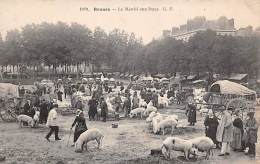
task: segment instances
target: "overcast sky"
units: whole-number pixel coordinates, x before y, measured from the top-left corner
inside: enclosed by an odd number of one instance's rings
[[[204,16],[208,19],[216,19],[222,16],[235,19],[235,28],[245,27],[249,25],[256,27],[260,26],[260,0],[166,0],[87,0],[0,0],[0,31],[3,37],[9,29],[20,28],[29,23],[40,23],[44,21],[54,23],[58,21],[61,21],[69,23],[74,22],[84,24],[92,30],[97,26],[99,26],[108,32],[115,28],[125,29],[128,32],[133,32],[138,36],[142,37],[145,43],[149,42],[154,38],[160,37],[163,29],[171,29],[172,26],[178,26],[186,23],[187,19],[190,19],[196,16]],[[162,9],[162,7],[172,7],[173,11],[159,11],[155,12],[151,11],[141,12],[142,11],[125,12],[112,11],[108,12],[94,12],[93,7],[102,8],[115,8],[119,7],[123,8],[128,7],[149,7]],[[90,11],[80,11],[80,7],[88,7]]]

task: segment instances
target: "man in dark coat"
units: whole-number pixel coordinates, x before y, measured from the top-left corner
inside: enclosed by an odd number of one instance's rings
[[[26,103],[25,102],[23,109],[24,107],[24,115],[30,116],[31,117],[35,116],[34,115],[31,110],[32,106],[31,105],[30,100],[27,100]]]
[[[42,102],[40,105],[40,115],[39,122],[42,123],[46,123],[47,122],[48,114],[49,110],[48,112],[48,104],[45,100],[44,98]]]
[[[63,91],[62,93],[59,89],[57,92],[57,97],[59,101],[62,101],[62,97]]]
[[[181,102],[181,94],[179,90],[177,90],[176,95],[177,104],[180,104]]]
[[[109,86],[108,88],[108,84],[104,84],[104,88],[105,92],[108,92]]]
[[[123,108],[125,113],[125,117],[127,117],[131,110],[131,103],[130,96],[128,95],[126,100],[124,101]]]
[[[139,101],[140,101],[137,95],[137,93],[135,90],[132,100],[132,110],[138,108],[139,106]]]
[[[98,102],[95,98],[95,96],[92,96],[92,100],[91,98],[88,103],[89,109],[88,116],[89,114],[89,118],[90,122],[92,120],[94,120],[96,113],[97,115],[97,110]]]
[[[108,93],[112,93],[113,92],[112,87],[109,87],[108,89]]]
[[[141,89],[140,94],[141,98],[145,100],[146,98],[146,93],[145,89]]]
[[[158,95],[154,90],[152,96],[153,102],[153,106],[157,108],[158,108]]]
[[[122,85],[121,83],[120,91],[122,92],[124,89],[123,83]]]
[[[152,94],[151,90],[148,90],[147,94],[146,95],[146,100],[145,100],[147,104],[151,101],[153,97],[152,98]]]
[[[196,109],[195,105],[194,105],[191,103],[190,103],[187,105],[186,114],[188,118],[188,122],[189,122],[191,126],[194,126],[196,122]]]
[[[44,86],[43,89],[43,94],[45,95],[47,91],[46,86]]]
[[[116,112],[120,112],[118,111],[122,109],[122,100],[119,92],[116,98],[115,96],[115,98]]]
[[[172,97],[174,97],[174,91],[175,93],[174,88],[170,88],[170,89],[167,93],[167,97],[168,99]]]
[[[66,100],[68,93],[68,85],[66,83],[64,86],[64,97]]]
[[[245,125],[247,137],[246,136],[247,140],[247,145],[249,148],[248,153],[245,154],[252,156],[250,157],[255,157],[256,153],[255,146],[255,144],[257,141],[258,136],[257,138],[258,127],[258,123],[254,117],[254,112],[249,112],[247,115],[250,117],[246,120]]]
[[[23,86],[20,90],[20,96],[24,96],[25,92],[25,90]]]
[[[106,122],[107,115],[108,113],[108,109],[107,104],[104,98],[105,97],[102,97],[100,98],[101,102],[101,106],[100,104],[101,110],[101,117],[103,117],[103,122]]]

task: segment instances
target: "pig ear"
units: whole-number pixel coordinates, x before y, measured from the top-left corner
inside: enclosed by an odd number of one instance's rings
[[[173,138],[172,143],[175,144],[175,140]]]

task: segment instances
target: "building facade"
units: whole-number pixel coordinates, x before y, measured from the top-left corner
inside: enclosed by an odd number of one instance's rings
[[[169,33],[169,30],[164,30],[163,33],[163,37],[169,37],[169,36],[174,38],[177,40],[183,40],[184,42],[188,42],[191,37],[192,37],[199,32],[204,32],[202,31],[210,30],[215,31],[217,35],[226,36],[242,36],[249,35],[251,29],[248,28],[236,30],[234,26],[234,19],[227,19],[227,18],[223,16],[219,18],[216,20],[208,20],[203,16],[199,16],[192,19],[188,20],[187,19],[187,23],[179,26],[180,27],[173,27]]]
[[[199,32],[202,32],[208,30],[206,29],[200,29],[192,31],[191,31],[175,35],[170,36],[174,38],[177,40],[181,40],[185,42],[188,42],[191,37],[192,37]],[[238,31],[234,30],[215,30],[215,31],[217,35],[226,36],[236,36],[236,32]]]

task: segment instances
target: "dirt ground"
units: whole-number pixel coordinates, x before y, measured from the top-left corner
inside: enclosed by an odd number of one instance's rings
[[[103,122],[97,121],[87,121],[88,128],[98,128],[103,132],[104,136],[103,144],[100,150],[98,150],[96,142],[89,143],[89,149],[79,153],[74,152],[74,147],[71,147],[73,137],[73,133],[70,138],[69,146],[67,148],[67,144],[70,132],[70,127],[75,116],[60,116],[59,120],[60,124],[60,133],[61,141],[54,141],[54,136],[51,137],[51,142],[47,142],[44,138],[49,129],[43,125],[38,128],[19,128],[16,123],[5,123],[0,120],[0,156],[5,156],[6,160],[1,162],[10,164],[31,163],[35,164],[42,163],[60,163],[72,164],[77,163],[81,164],[86,163],[92,164],[99,163],[111,163],[119,164],[130,163],[128,164],[141,163],[165,164],[172,163],[220,163],[260,163],[260,143],[257,144],[257,157],[253,159],[247,156],[242,153],[232,152],[230,156],[220,157],[218,155],[220,150],[214,150],[214,154],[208,161],[203,159],[204,155],[202,152],[197,160],[193,159],[186,161],[183,158],[183,154],[178,152],[173,152],[173,160],[166,160],[162,157],[156,157],[150,156],[151,149],[159,148],[163,140],[170,135],[165,136],[152,134],[148,129],[144,119],[133,119],[121,120],[118,122],[119,126],[118,128],[111,128],[111,124],[116,122],[114,121]],[[198,115],[198,121],[195,127],[188,126],[184,115],[184,111],[179,110],[180,106],[173,106],[168,109],[161,109],[160,112],[165,113],[174,113],[178,115],[180,119],[178,127],[174,134],[175,135],[186,139],[204,135],[204,131],[203,122],[204,118]],[[260,109],[258,106],[256,116],[260,124]]]

